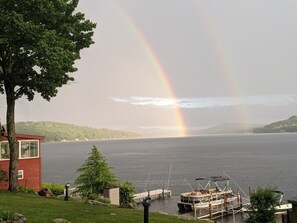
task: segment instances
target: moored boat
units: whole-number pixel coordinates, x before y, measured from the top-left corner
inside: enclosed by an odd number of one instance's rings
[[[221,209],[225,208],[228,209],[228,205],[232,203],[233,208],[233,201],[237,200],[239,204],[240,196],[234,193],[229,184],[230,180],[228,177],[222,176],[213,176],[211,177],[205,177],[197,178],[196,180],[198,184],[198,189],[194,191],[181,193],[180,200],[177,204],[180,212],[185,212],[200,209],[218,208],[219,205]]]

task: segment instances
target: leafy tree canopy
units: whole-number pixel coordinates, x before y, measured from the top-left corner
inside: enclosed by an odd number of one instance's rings
[[[258,188],[257,190],[251,193],[250,198],[250,205],[248,209],[248,219],[245,221],[248,223],[276,223],[275,208],[278,204],[279,206],[279,194],[275,192],[275,189],[271,188]]]
[[[92,43],[93,29],[97,26],[90,21],[85,19],[84,14],[75,11],[79,1],[80,0],[0,0],[0,93],[6,94],[6,99],[7,109],[6,116],[7,130],[10,149],[9,182],[9,190],[16,193],[18,189],[17,169],[18,171],[18,153],[17,142],[15,132],[15,101],[25,95],[28,100],[34,100],[35,93],[39,93],[44,99],[49,100],[57,94],[58,88],[75,79],[68,75],[77,70],[74,66],[74,61],[80,58],[80,50],[90,46]]]
[[[77,170],[79,174],[78,178],[74,181],[77,186],[77,191],[81,193],[83,196],[88,197],[93,194],[97,194],[98,195],[103,193],[104,187],[112,187],[116,185],[117,181],[116,176],[112,173],[111,169],[106,161],[106,159],[94,145],[90,154],[90,155],[83,165]]]
[[[33,100],[35,92],[39,92],[42,97],[48,100],[57,94],[57,87],[60,87],[69,81],[73,81],[73,77],[68,74],[77,70],[74,66],[74,61],[80,58],[80,50],[87,47],[94,42],[92,40],[93,30],[96,25],[88,20],[84,19],[84,14],[75,11],[78,4],[78,0],[28,0],[24,1],[12,0],[0,0],[0,91],[4,94],[4,91],[13,93],[14,100],[26,95],[29,100]]]

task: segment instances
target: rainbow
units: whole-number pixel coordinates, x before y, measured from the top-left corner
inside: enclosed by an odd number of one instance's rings
[[[205,30],[208,35],[211,44],[215,55],[216,55],[218,64],[220,65],[222,71],[222,75],[224,75],[228,89],[232,95],[237,96],[238,100],[237,105],[238,103],[237,110],[238,119],[243,123],[248,123],[248,115],[243,104],[240,96],[242,95],[242,90],[240,86],[240,81],[232,67],[226,50],[223,45],[216,28],[215,28],[214,24],[209,17],[205,8],[203,8],[201,1],[193,1],[194,7],[196,10],[200,20],[201,20]]]
[[[118,10],[126,21],[131,30],[135,35],[143,48],[143,49],[159,77],[161,82],[165,89],[170,99],[174,99],[171,101],[175,101],[176,98],[168,76],[159,61],[158,57],[141,31],[135,24],[131,18],[125,12],[119,4],[114,1],[115,4]],[[176,123],[178,127],[179,135],[183,137],[188,136],[187,128],[180,108],[175,102],[174,108]]]

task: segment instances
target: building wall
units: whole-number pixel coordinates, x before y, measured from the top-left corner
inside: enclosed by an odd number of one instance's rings
[[[109,199],[111,204],[118,205],[120,204],[120,201],[119,188],[104,188],[103,195],[105,197]]]
[[[19,185],[28,188],[38,191],[41,189],[41,158],[30,158],[28,159],[19,159],[19,170],[23,170],[23,179],[19,179]],[[9,166],[9,160],[3,160],[5,161],[0,161],[0,164],[3,170],[4,169],[8,175]],[[4,189],[7,190],[8,188],[8,182],[1,182],[0,185],[0,189]]]

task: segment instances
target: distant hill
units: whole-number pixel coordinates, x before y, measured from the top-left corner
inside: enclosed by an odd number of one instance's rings
[[[288,119],[280,121],[274,122],[265,126],[261,128],[256,128],[252,131],[255,133],[270,133],[289,132],[297,132],[297,116],[295,115]]]
[[[236,133],[240,133],[251,132],[254,126],[246,123],[228,123],[219,125],[203,130],[202,133],[207,134],[223,134]]]
[[[16,133],[45,136],[45,141],[64,141],[87,140],[108,139],[131,138],[137,138],[142,137],[140,134],[124,131],[105,129],[99,129],[83,126],[79,126],[71,124],[52,122],[43,121],[37,122],[27,121],[29,122],[16,122]]]
[[[245,133],[251,133],[255,127],[263,126],[264,125],[257,124],[239,123],[224,123],[226,124],[222,124],[211,127],[203,130],[200,130],[196,133],[201,134],[228,134]]]

